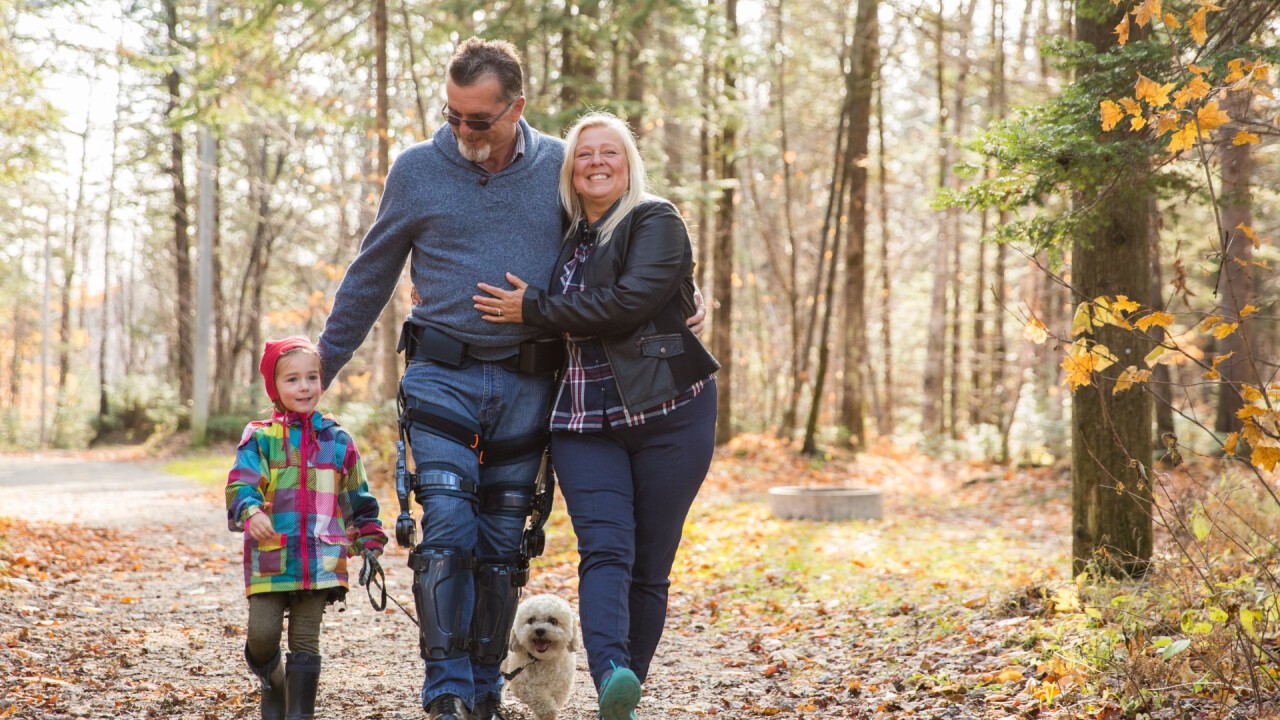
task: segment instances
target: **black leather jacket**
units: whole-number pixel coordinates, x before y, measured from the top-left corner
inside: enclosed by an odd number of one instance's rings
[[[594,248],[584,270],[585,290],[564,295],[528,286],[522,304],[523,322],[578,336],[599,336],[617,381],[622,401],[629,413],[643,412],[677,396],[718,369],[719,364],[686,326],[688,298],[682,303],[682,296],[692,292],[692,248],[684,221],[671,202],[648,196],[617,225],[609,242]],[[559,273],[575,252],[580,233],[568,236],[557,261],[551,286],[557,289]]]

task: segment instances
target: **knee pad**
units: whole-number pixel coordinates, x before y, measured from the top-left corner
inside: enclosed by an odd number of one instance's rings
[[[522,583],[518,583],[521,573],[517,564],[513,562],[479,564],[475,572],[476,603],[470,630],[470,646],[473,660],[482,664],[499,664],[506,655],[510,634],[514,621]]]
[[[409,565],[414,573],[413,594],[419,621],[420,654],[424,660],[454,659],[466,656],[467,627],[463,627],[462,619],[466,606],[467,592],[472,582],[474,562],[470,554],[451,548],[435,548],[419,546],[409,557]]]
[[[477,494],[478,486],[474,480],[464,477],[459,469],[449,464],[430,462],[422,465],[415,477],[414,491],[417,502],[425,508],[428,498],[432,496],[447,496],[466,500],[472,504],[473,509],[478,506],[479,498]],[[426,517],[424,512],[424,522]]]

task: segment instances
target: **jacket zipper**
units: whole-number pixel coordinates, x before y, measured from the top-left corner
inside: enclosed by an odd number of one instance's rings
[[[302,589],[310,589],[311,584],[309,567],[308,536],[309,513],[305,504],[308,496],[307,483],[307,460],[306,453],[308,434],[309,419],[304,419],[300,428],[300,439],[299,450],[300,454],[299,485],[300,519],[301,526],[299,530],[300,548],[300,554],[302,566]]]

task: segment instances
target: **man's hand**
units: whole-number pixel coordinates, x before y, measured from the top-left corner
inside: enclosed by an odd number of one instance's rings
[[[246,530],[250,536],[260,543],[269,540],[275,539],[277,536],[269,515],[264,512],[256,512],[248,519]]]
[[[706,316],[704,299],[699,289],[695,284],[693,295],[696,310],[693,315],[686,319],[686,323],[695,336],[700,337],[704,329],[704,321]]]

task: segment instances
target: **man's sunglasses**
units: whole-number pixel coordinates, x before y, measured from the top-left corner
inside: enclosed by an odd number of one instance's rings
[[[449,124],[454,127],[457,127],[464,123],[472,130],[479,132],[487,131],[492,127],[494,123],[509,111],[519,97],[517,97],[510,102],[504,109],[495,116],[490,118],[477,120],[473,119],[464,119],[454,115],[450,114],[447,103],[442,107],[441,112]]]

